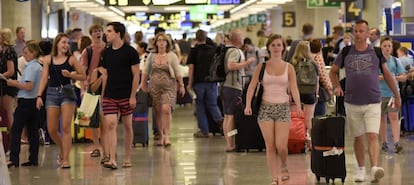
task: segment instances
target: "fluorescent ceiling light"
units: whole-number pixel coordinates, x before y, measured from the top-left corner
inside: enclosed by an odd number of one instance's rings
[[[100,5],[90,2],[75,2],[71,3],[68,3],[68,6],[77,8],[80,7],[99,7]]]
[[[250,0],[230,10],[230,12],[231,14],[236,13],[236,12],[241,10],[242,9],[243,9],[256,2],[258,1],[256,0]]]
[[[112,6],[109,6],[109,9],[121,16],[124,17],[125,15],[126,14],[122,11]]]
[[[94,1],[102,5],[105,5],[105,2],[102,0],[96,0]]]
[[[165,7],[164,10],[169,11],[187,11],[191,8],[188,6],[171,6],[169,7]]]

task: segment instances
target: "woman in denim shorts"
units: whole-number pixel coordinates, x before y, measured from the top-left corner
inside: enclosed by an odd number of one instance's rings
[[[268,51],[270,55],[270,59],[266,63],[265,72],[263,76],[262,84],[264,88],[262,103],[260,107],[258,118],[259,125],[265,141],[266,147],[266,155],[269,167],[272,177],[272,185],[278,184],[278,182],[284,183],[289,180],[289,175],[287,167],[288,142],[290,123],[290,114],[288,88],[289,89],[296,104],[299,116],[301,113],[301,106],[299,92],[297,87],[295,70],[292,65],[282,60],[282,54],[285,50],[286,46],[284,41],[280,35],[274,34],[276,35],[271,35],[266,44]],[[252,96],[257,85],[260,71],[263,65],[259,64],[254,73],[246,95],[246,107],[244,111],[246,115],[252,115],[251,104]],[[280,170],[281,174],[280,179],[278,177],[277,168],[277,153],[279,154],[280,162]]]
[[[74,92],[71,82],[73,80],[79,80],[81,81],[86,79],[85,73],[80,64],[71,53],[69,43],[69,35],[60,32],[56,37],[53,44],[51,55],[45,57],[43,63],[42,74],[37,99],[37,108],[40,109],[44,104],[42,100],[42,95],[47,86],[46,104],[47,118],[47,125],[50,136],[60,149],[60,151],[57,157],[57,161],[62,169],[70,169],[69,156],[72,141],[71,132],[71,123],[76,107],[76,102],[77,98]],[[59,118],[61,115],[62,132],[61,137],[58,132],[59,124]]]

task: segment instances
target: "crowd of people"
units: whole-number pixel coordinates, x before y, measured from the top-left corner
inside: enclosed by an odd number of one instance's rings
[[[56,160],[62,169],[70,168],[69,154],[72,142],[71,127],[78,101],[86,91],[102,96],[99,112],[100,128],[93,128],[93,149],[90,157],[100,157],[102,166],[117,170],[117,127],[119,118],[124,126],[124,140],[125,152],[122,168],[132,167],[131,148],[133,140],[132,113],[137,103],[136,94],[138,89],[148,92],[152,100],[153,114],[153,132],[156,146],[171,147],[170,132],[173,111],[179,97],[193,91],[196,96],[195,102],[198,131],[193,134],[197,138],[210,138],[211,130],[208,117],[221,128],[226,142],[225,152],[236,152],[235,137],[231,133],[235,128],[235,112],[245,89],[246,103],[244,109],[244,115],[252,115],[251,101],[259,80],[260,70],[264,67],[262,83],[264,91],[258,115],[258,123],[265,141],[267,159],[273,185],[289,180],[287,161],[287,146],[290,124],[290,114],[292,106],[299,114],[305,114],[308,149],[312,149],[310,136],[313,117],[327,115],[326,101],[319,98],[325,91],[329,97],[337,96],[338,114],[345,116],[354,140],[354,149],[358,167],[354,181],[360,182],[365,181],[365,136],[368,140],[368,151],[371,163],[371,181],[376,182],[384,175],[384,171],[378,164],[379,151],[389,152],[386,130],[388,116],[394,141],[394,152],[399,153],[404,148],[399,141],[398,113],[401,103],[400,94],[395,81],[406,82],[406,74],[414,65],[406,47],[400,47],[389,37],[381,37],[378,29],[369,27],[368,22],[361,20],[356,22],[351,31],[347,31],[341,26],[334,26],[333,36],[322,41],[314,38],[312,24],[306,23],[302,27],[303,38],[289,42],[289,47],[283,35],[258,33],[260,43],[256,47],[250,38],[244,38],[242,30],[235,29],[226,34],[218,33],[213,41],[204,30],[198,30],[192,42],[188,41],[185,33],[182,40],[175,40],[161,28],[157,28],[153,37],[146,44],[143,32],[136,31],[132,44],[124,24],[117,22],[108,23],[105,28],[100,25],[92,25],[89,30],[90,37],[81,35],[82,29],[75,29],[67,33],[59,33],[54,39],[52,44],[46,45],[47,41],[25,41],[23,26],[16,29],[16,42],[11,41],[12,31],[4,27],[0,32],[0,70],[4,79],[0,81],[1,107],[6,113],[11,136],[10,158],[7,166],[38,166],[39,128],[46,129],[59,150]],[[220,45],[227,46],[224,61],[226,76],[222,83],[207,80],[208,70]],[[309,61],[313,64],[317,82],[314,86],[315,92],[310,93],[298,87],[298,65]],[[30,155],[28,161],[20,164],[20,140],[25,141],[27,136],[30,144]],[[80,97],[75,96],[74,82],[79,83]],[[242,81],[243,76],[251,76],[250,84]],[[382,55],[378,56],[374,46],[380,47]],[[182,73],[183,64],[188,66],[188,73]],[[329,74],[325,71],[325,66],[331,66]],[[217,104],[219,96],[223,107]],[[28,134],[22,134],[25,127]]]

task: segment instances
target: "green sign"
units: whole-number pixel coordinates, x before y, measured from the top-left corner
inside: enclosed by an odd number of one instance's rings
[[[266,14],[257,14],[257,22],[260,23],[266,23],[267,18]]]
[[[227,30],[229,30],[231,29],[231,23],[225,23],[224,28],[225,32]]]
[[[307,7],[310,8],[327,8],[336,7],[340,7],[340,2],[336,2],[324,0],[307,0]]]
[[[246,17],[245,18],[241,18],[239,21],[241,22],[238,24],[242,27],[243,27],[247,26],[248,22],[248,18]]]
[[[251,14],[250,16],[249,14],[248,20],[248,24],[251,25],[255,25],[257,22],[257,15],[255,14]]]
[[[239,27],[239,21],[232,21],[232,28],[236,28]]]

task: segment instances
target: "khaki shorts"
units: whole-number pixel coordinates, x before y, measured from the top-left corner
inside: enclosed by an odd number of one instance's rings
[[[346,118],[347,123],[349,127],[351,136],[356,137],[363,135],[366,133],[379,133],[381,114],[381,103],[372,104],[364,105],[358,105],[350,104],[345,102],[345,107],[347,115]]]
[[[398,109],[396,109],[392,107],[388,106],[389,100],[390,102],[391,97],[382,97],[381,110],[381,114],[385,114],[389,112],[398,112]]]

